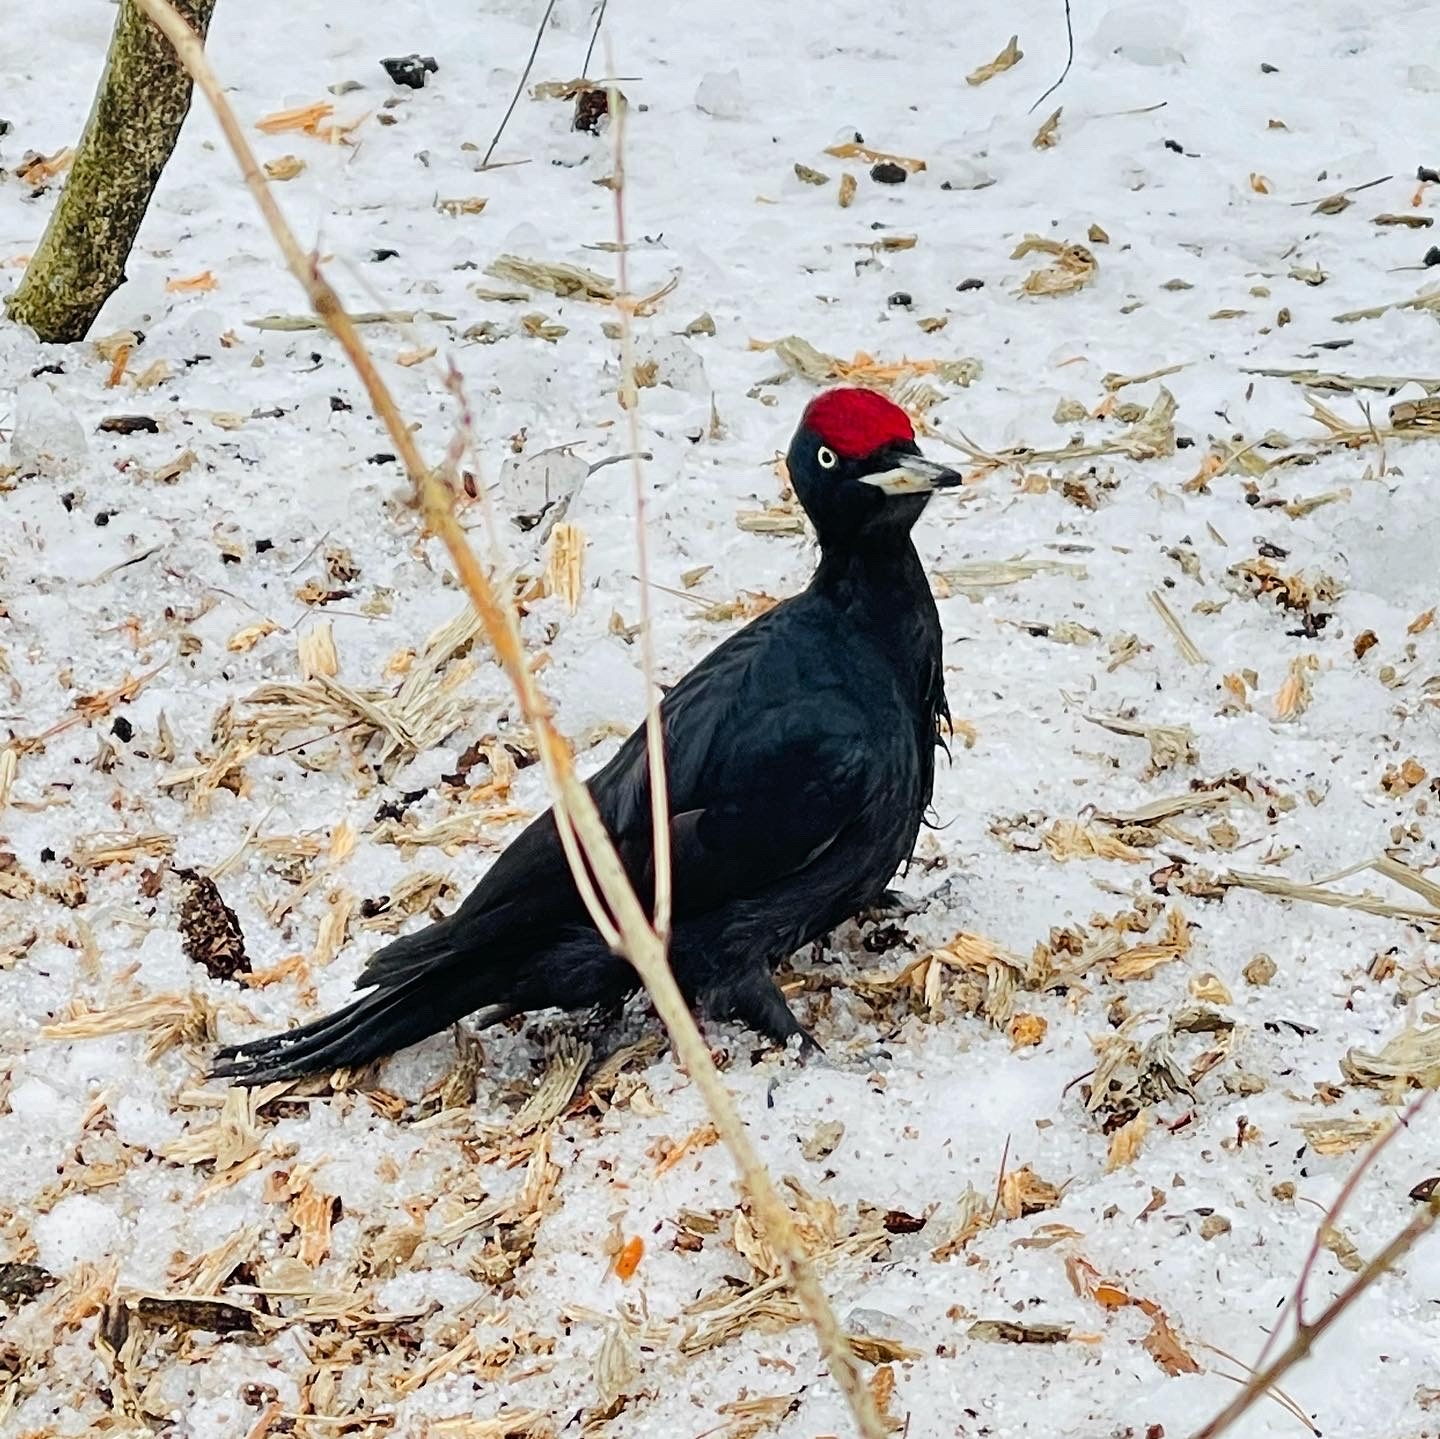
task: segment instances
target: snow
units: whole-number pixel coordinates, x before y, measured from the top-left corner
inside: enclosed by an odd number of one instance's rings
[[[1213,442],[1320,438],[1300,387],[1255,368],[1440,376],[1440,328],[1424,309],[1342,324],[1334,316],[1419,294],[1433,231],[1372,223],[1382,213],[1429,217],[1435,69],[1415,59],[1431,6],[1261,5],[1076,7],[1076,65],[1059,92],[1028,114],[1065,59],[1059,6],[1030,0],[958,22],[953,6],[733,2],[719,7],[609,6],[604,28],[630,104],[626,161],[632,290],[678,285],[637,328],[660,384],[640,391],[660,679],[673,680],[734,628],[697,604],[794,592],[814,561],[808,538],[740,529],[735,516],[780,502],[774,462],[812,388],[755,345],[796,333],[830,356],[981,361],[969,388],[937,381],[930,423],[987,451],[1114,439],[1123,419],[1054,420],[1060,401],[1105,402],[1105,377],[1183,368],[1114,391],[1117,406],[1175,395],[1175,453],[978,466],[967,495],[936,500],[916,536],[933,573],[1015,556],[1082,566],[941,599],[956,738],[907,890],[933,901],[878,955],[854,925],[793,966],[830,1063],[801,1068],[728,1026],[707,1026],[761,1155],[858,1229],[862,1204],[929,1219],[871,1260],[842,1256],[822,1272],[848,1327],[908,1343],[889,1406],[913,1437],[1189,1434],[1225,1402],[1293,1287],[1319,1221],[1356,1159],[1308,1148],[1299,1122],[1388,1116],[1401,1096],[1352,1084],[1339,1062],[1434,1020],[1433,928],[1236,889],[1209,900],[1151,878],[1173,863],[1321,880],[1384,853],[1433,876],[1437,713],[1434,445],[1391,440],[1187,489]],[[92,343],[53,348],[0,323],[0,420],[15,473],[0,483],[0,719],[25,738],[0,840],[35,889],[0,912],[0,1259],[42,1264],[59,1282],[4,1321],[4,1433],[99,1433],[114,1393],[83,1293],[184,1293],[189,1262],[231,1240],[242,1248],[219,1291],[238,1304],[299,1263],[292,1198],[306,1178],[341,1202],[314,1284],[412,1318],[322,1400],[326,1329],[297,1326],[257,1341],[147,1330],[135,1383],[165,1433],[208,1439],[254,1423],[242,1385],[274,1384],[286,1412],[376,1412],[371,1431],[421,1436],[430,1419],[538,1409],[556,1431],[595,1406],[606,1326],[662,1325],[603,1432],[636,1438],[735,1431],[738,1396],[799,1395],[770,1431],[786,1438],[852,1432],[806,1328],[754,1329],[691,1358],[678,1348],[695,1297],[755,1275],[730,1240],[738,1192],[724,1150],[701,1145],[659,1174],[656,1158],[706,1122],[696,1093],[664,1050],[627,1073],[612,1107],[564,1116],[550,1141],[555,1194],[511,1280],[483,1278],[488,1229],[444,1237],[466,1206],[514,1201],[529,1180],[497,1139],[575,1022],[552,1015],[484,1035],[474,1104],[430,1120],[417,1103],[454,1069],[455,1041],[441,1035],[385,1066],[380,1097],[305,1098],[262,1114],[260,1160],[224,1173],[161,1152],[217,1120],[220,1089],[197,1098],[212,1040],[190,1034],[150,1060],[154,1029],[59,1041],[45,1025],[154,996],[195,994],[231,1039],[339,1004],[379,934],[358,907],[429,871],[466,893],[544,790],[534,765],[481,814],[484,844],[404,849],[377,839],[376,810],[422,788],[409,813],[428,826],[462,807],[438,788],[473,742],[519,736],[513,702],[481,643],[470,654],[460,726],[429,749],[383,766],[320,723],[286,734],[200,803],[163,779],[214,758],[262,685],[299,682],[298,636],[329,620],[346,686],[394,690],[393,666],[461,608],[442,552],[421,541],[389,443],[330,339],[249,322],[303,309],[201,103],[94,336],[143,331],[120,385]],[[508,516],[553,480],[586,541],[582,603],[534,600],[523,633],[586,767],[601,764],[642,711],[629,463],[590,468],[629,450],[609,308],[537,292],[523,305],[477,297],[501,253],[614,272],[610,140],[572,133],[568,102],[522,98],[486,173],[475,173],[528,54],[538,4],[438,8],[405,0],[286,11],[221,3],[209,48],[261,158],[306,162],[276,194],[354,309],[425,312],[365,332],[428,458],[440,459],[456,425],[441,363],[454,358],[474,413],[477,471]],[[1325,1433],[1372,1439],[1433,1432],[1436,1248],[1432,1241],[1361,1299],[1284,1386]],[[946,972],[938,1008],[864,988],[966,931],[1023,960],[1061,931],[1153,901],[1151,943],[1173,907],[1190,923],[1190,952],[1128,982],[1095,965],[1064,993],[1021,990],[1016,1008],[1046,1023],[1029,1049],[959,999]],[[74,142],[88,110],[114,9],[96,0],[0,9],[0,165]],[[1184,1095],[1157,1099],[1133,1162],[1108,1168],[1110,1140],[1076,1084],[1128,1012],[1142,1045],[1213,987],[1228,991],[1229,1052]],[[76,851],[112,833],[175,835],[174,865],[224,868],[218,882],[261,974],[301,954],[309,967],[256,989],[213,980],[181,948],[179,881],[145,884],[156,857],[86,869]],[[1235,771],[1270,798],[1179,814],[1137,860],[1053,857],[1040,838],[1058,820],[1090,825]],[[1430,1112],[1389,1147],[1339,1222],[1364,1258],[1404,1224],[1435,1156]],[[968,1186],[990,1203],[1003,1163],[1063,1188],[1057,1206],[995,1223],[943,1260]],[[1156,1302],[1203,1373],[1172,1376],[1146,1351],[1147,1316],[1077,1295],[1065,1267],[1078,1257],[1132,1296]],[[0,184],[0,293],[16,283],[55,199],[7,172]],[[1099,269],[1075,294],[1025,296],[1020,283],[1051,256],[1010,257],[1027,233],[1091,248]],[[1335,584],[1317,631],[1230,571],[1267,556],[1279,575]],[[590,7],[560,0],[532,82],[577,74],[589,37]],[[1152,770],[1145,741],[1096,727],[1087,714],[1190,728],[1195,758]],[[349,144],[253,130],[262,116],[326,99]],[[824,150],[853,137],[930,166],[891,187]],[[969,1337],[974,1319],[1070,1325],[1068,1343],[1017,1346]],[[418,1386],[398,1386],[468,1336],[518,1347],[504,1365],[463,1356]],[[440,64],[423,91],[396,90],[377,61],[419,50]],[[1317,396],[1353,425],[1423,390]],[[1261,1403],[1232,1432],[1250,1439],[1304,1432],[1277,1403]],[[354,899],[346,940],[327,964],[315,948],[332,899]],[[981,87],[963,82],[1016,32],[1025,58]],[[1351,1276],[1327,1249],[1310,1284],[1311,1314]],[[134,697],[83,723],[75,702],[146,675]],[[721,1212],[698,1251],[673,1246],[681,1214]],[[610,1272],[615,1234],[646,1242],[629,1284]],[[1203,658],[1189,664],[1148,597],[1162,595]],[[420,1226],[419,1241],[371,1269],[375,1237]],[[831,1156],[807,1160],[801,1145],[836,1118],[845,1134]],[[537,539],[506,525],[513,566],[539,571]],[[104,416],[153,415],[159,433],[100,432]],[[1279,699],[1296,663],[1310,694],[1287,719]],[[1423,906],[1373,873],[1336,882]],[[552,344],[520,328],[532,312],[567,328]],[[1333,215],[1315,202],[1387,176]],[[1411,788],[1381,782],[1412,758],[1427,774]],[[484,213],[449,215],[434,202],[477,196]],[[1216,1039],[1176,1036],[1182,1067]],[[1267,986],[1244,977],[1259,952],[1277,966]],[[637,1005],[620,1038],[654,1032]],[[1030,143],[1060,105],[1054,146]],[[214,290],[166,288],[211,271]]]

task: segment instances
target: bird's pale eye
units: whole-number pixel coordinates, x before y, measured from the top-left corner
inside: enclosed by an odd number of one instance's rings
[[[825,470],[832,470],[838,465],[838,458],[834,451],[823,445],[818,448],[816,458],[821,468]]]

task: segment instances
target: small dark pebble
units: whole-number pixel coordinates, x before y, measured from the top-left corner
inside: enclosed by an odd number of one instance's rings
[[[1267,62],[1262,62],[1260,66],[1261,72],[1267,74],[1279,73],[1279,67]]]
[[[60,502],[67,513],[72,512],[76,501],[76,496],[74,492],[63,492],[60,496]]]
[[[367,463],[373,465],[378,465],[394,463],[397,457],[392,453],[384,452],[380,452],[367,457]]]
[[[11,122],[4,119],[0,119],[0,137],[10,134],[13,127]]]
[[[253,547],[256,554],[262,554],[274,549],[274,543],[273,539],[263,538],[254,541]]]
[[[909,292],[901,291],[895,291],[887,298],[887,306],[894,308],[911,308],[913,304],[913,297]]]
[[[438,66],[434,57],[412,54],[407,56],[382,59],[380,63],[394,84],[417,90],[425,86],[429,74],[438,72]]]
[[[1427,267],[1432,267],[1440,264],[1440,246],[1432,246],[1426,252],[1423,258],[1423,264]]]
[[[117,715],[112,722],[111,733],[124,743],[128,743],[132,739],[134,732],[132,723],[122,715]]]
[[[1176,436],[1175,441],[1176,449],[1187,449],[1193,447],[1195,442],[1192,437],[1184,436]]]
[[[394,258],[398,258],[399,252],[392,248],[378,248],[371,251],[370,258],[371,262],[379,263]]]
[[[98,527],[107,527],[110,521],[118,512],[113,510],[101,510],[95,514],[93,522]]]
[[[1175,153],[1183,155],[1185,153],[1182,145],[1177,141],[1168,138],[1164,140],[1165,148]]]
[[[47,363],[33,369],[30,373],[32,378],[37,378],[43,375],[50,374],[62,375],[66,373],[64,366],[58,363]]]
[[[239,1393],[242,1402],[251,1408],[264,1408],[278,1399],[278,1391],[274,1386],[267,1383],[251,1381],[241,1385]]]
[[[1418,167],[1417,174],[1417,179],[1422,182],[1440,183],[1440,170],[1422,165]]]
[[[609,113],[609,93],[607,89],[598,87],[581,90],[576,96],[572,127],[574,131],[598,134],[600,123]]]
[[[47,846],[40,851],[40,859],[42,863],[47,863],[54,862],[56,855],[54,850]]]
[[[352,411],[353,406],[340,396],[332,395],[329,400],[330,406],[332,412],[347,412]]]
[[[0,1303],[9,1304],[33,1299],[58,1281],[49,1272],[37,1265],[17,1262],[0,1263]]]
[[[976,290],[984,288],[985,280],[978,278],[972,277],[964,280],[956,286],[957,292],[963,292]]]
[[[883,161],[874,165],[870,172],[871,178],[877,182],[887,184],[900,184],[908,181],[908,171],[902,166],[892,161]]]
[[[127,435],[138,433],[158,434],[160,430],[159,422],[153,417],[141,415],[116,415],[102,418],[97,428],[99,432]]]

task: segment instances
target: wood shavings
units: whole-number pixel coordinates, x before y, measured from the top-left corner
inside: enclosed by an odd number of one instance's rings
[[[464,1415],[429,1420],[427,1424],[427,1439],[553,1439],[555,1432],[549,1418],[543,1411],[531,1409],[506,1409],[493,1418],[485,1419]]]
[[[925,170],[927,166],[924,160],[902,156],[873,148],[859,141],[842,143],[826,148],[825,154],[844,160],[860,160],[867,164],[895,164],[912,174]]]
[[[1096,715],[1088,714],[1083,717],[1089,722],[1116,734],[1144,739],[1150,747],[1150,761],[1140,777],[1147,780],[1177,765],[1193,765],[1197,760],[1194,731],[1187,725],[1170,726],[1150,725],[1118,715]]]
[[[305,170],[305,162],[293,154],[286,154],[265,163],[263,167],[265,174],[272,182],[287,182],[295,178]]]
[[[451,321],[456,319],[455,315],[434,311],[398,310],[350,312],[348,318],[352,324],[361,325],[380,324],[407,326],[422,320]],[[327,328],[324,323],[312,315],[294,315],[272,314],[244,322],[249,327],[264,331],[285,332],[303,332]]]
[[[960,1198],[955,1226],[950,1237],[932,1252],[932,1258],[938,1263],[944,1263],[963,1251],[975,1237],[993,1224],[996,1211],[991,1199],[968,1184]]]
[[[1317,1153],[1328,1157],[1356,1152],[1371,1145],[1393,1127],[1394,1120],[1389,1117],[1366,1119],[1355,1119],[1339,1117],[1326,1117],[1320,1119],[1299,1121],[1296,1126],[1304,1134],[1307,1145]]]
[[[1048,1345],[1068,1342],[1072,1336],[1072,1326],[1060,1324],[1030,1322],[1024,1323],[1001,1319],[997,1320],[977,1320],[970,1325],[966,1332],[968,1337],[980,1342]]]
[[[978,67],[967,75],[966,83],[971,86],[980,86],[996,76],[1014,67],[1023,57],[1024,52],[1018,46],[1018,35],[1012,35],[1007,44],[992,60]]]
[[[1340,1062],[1341,1071],[1350,1082],[1380,1089],[1403,1091],[1406,1087],[1433,1088],[1440,1087],[1440,1025],[1424,1026],[1408,1026],[1377,1052],[1373,1053],[1356,1047],[1349,1049]]]
[[[1369,389],[1392,393],[1411,384],[1417,385],[1428,395],[1440,394],[1440,378],[1377,374],[1367,375],[1352,375],[1311,368],[1295,369],[1246,367],[1242,373],[1287,380],[1310,388],[1345,393]]]
[[[939,571],[938,575],[951,589],[979,595],[994,589],[1020,583],[1038,575],[1060,575],[1075,579],[1088,579],[1088,572],[1083,565],[1058,561],[1017,557],[1006,561],[973,561]]]
[[[1034,296],[1055,296],[1074,292],[1090,283],[1098,271],[1098,262],[1093,252],[1083,245],[1058,242],[1032,233],[1026,235],[1011,253],[1010,259],[1021,259],[1035,252],[1055,256],[1055,263],[1032,272],[1022,283],[1022,292]]]
[[[551,531],[546,569],[546,581],[549,592],[560,598],[572,615],[578,608],[582,589],[584,556],[586,542],[584,532],[574,524],[559,522]]]
[[[302,1264],[312,1270],[329,1254],[332,1222],[336,1205],[336,1197],[317,1189],[309,1172],[298,1168],[290,1174],[287,1187],[290,1195],[289,1219],[300,1237],[298,1256]]]
[[[343,947],[351,918],[355,908],[355,897],[347,890],[337,889],[330,893],[318,927],[311,961],[318,967],[324,967],[333,961]]]
[[[1135,1307],[1150,1319],[1150,1328],[1141,1342],[1143,1348],[1169,1377],[1204,1372],[1177,1336],[1164,1310],[1152,1300],[1132,1295],[1119,1284],[1103,1278],[1097,1269],[1080,1255],[1071,1254],[1065,1260],[1066,1274],[1077,1296],[1092,1299],[1104,1309],[1112,1312],[1128,1307]]]
[[[1396,904],[1367,893],[1358,895],[1332,889],[1326,885],[1295,882],[1282,875],[1228,871],[1221,878],[1221,884],[1249,889],[1283,898],[1331,907],[1352,909],[1360,912],[1412,922],[1440,925],[1440,906],[1423,908]]]
[[[797,1302],[788,1291],[788,1282],[781,1276],[756,1285],[736,1295],[728,1286],[714,1295],[703,1296],[688,1307],[685,1313],[704,1316],[689,1327],[679,1340],[678,1349],[682,1355],[693,1356],[722,1345],[743,1334],[773,1332],[799,1323],[803,1315]],[[890,1238],[883,1230],[862,1232],[839,1242],[823,1253],[811,1255],[816,1264],[824,1266],[842,1257],[866,1258],[881,1250]]]
[[[1181,372],[1187,368],[1190,362],[1180,362],[1141,373],[1129,375],[1112,372],[1106,374],[1102,381],[1103,388],[1109,393],[1113,394],[1132,385],[1147,382]]]
[[[1059,143],[1059,125],[1063,112],[1063,106],[1055,109],[1041,125],[1032,139],[1032,148],[1039,150],[1050,149]],[[1055,293],[1052,289],[1046,293]]]
[[[296,730],[350,728],[381,738],[380,761],[384,773],[389,774],[406,756],[437,746],[464,722],[470,702],[460,689],[475,667],[466,655],[479,633],[479,621],[468,606],[432,634],[409,668],[397,692],[358,689],[323,674],[303,683],[265,685],[248,695],[244,728],[252,743],[262,748],[279,744]]]
[[[837,380],[891,392],[919,376],[932,375],[943,381],[965,387],[972,383],[981,373],[980,361],[968,358],[948,361],[925,359],[903,359],[897,362],[881,362],[864,352],[858,352],[850,362],[821,352],[801,336],[791,335],[772,342],[751,341],[751,349],[773,350],[791,371],[819,384]]]
[[[177,1045],[195,1046],[212,1044],[216,1038],[214,1009],[201,994],[162,993],[120,1004],[108,1009],[88,1010],[72,1005],[69,1017],[45,1026],[41,1032],[46,1039],[79,1040],[137,1031],[148,1031],[147,1059],[153,1060]]]
[[[135,834],[121,833],[103,833],[83,837],[72,852],[71,859],[75,866],[82,869],[99,870],[117,864],[132,864],[141,860],[165,857],[174,854],[177,836],[164,833]]]
[[[48,155],[37,152],[28,152],[14,171],[16,177],[24,184],[40,189],[70,169],[75,157],[75,150],[69,146],[60,148]]]
[[[807,527],[807,522],[803,513],[795,503],[782,503],[759,510],[744,510],[737,513],[736,522],[738,528],[751,533],[770,534],[804,534]]]
[[[688,1154],[715,1145],[719,1138],[718,1132],[713,1124],[706,1123],[693,1130],[677,1143],[668,1146],[659,1158],[653,1173],[658,1177],[678,1165]]]
[[[1114,956],[1109,968],[1110,978],[1122,982],[1147,977],[1160,965],[1187,957],[1191,947],[1190,928],[1183,914],[1176,908],[1172,908],[1167,915],[1165,934],[1159,942],[1133,946]]]
[[[333,622],[327,618],[314,622],[297,636],[298,661],[302,679],[311,680],[321,676],[334,678],[339,672],[340,664],[334,638]]]
[[[1147,857],[1143,852],[1109,834],[1099,831],[1076,820],[1063,819],[1054,821],[1044,833],[1043,840],[1045,848],[1053,858],[1062,862],[1078,859],[1096,858],[1134,863],[1146,861]]]
[[[999,1201],[1001,1209],[1007,1218],[1012,1220],[1025,1217],[1057,1207],[1061,1198],[1061,1189],[1043,1179],[1027,1165],[1013,1170],[1006,1170],[999,1187]]]
[[[488,203],[487,197],[470,196],[459,198],[440,199],[435,202],[437,210],[454,218],[470,215],[479,215],[484,211]]]
[[[548,1125],[560,1115],[573,1097],[592,1052],[590,1045],[577,1040],[571,1035],[565,1035],[557,1041],[553,1056],[538,1086],[511,1122],[508,1133],[517,1138]]]
[[[1150,1123],[1149,1110],[1142,1110],[1139,1114],[1118,1128],[1111,1134],[1107,1151],[1106,1171],[1111,1172],[1130,1166],[1138,1156]]]
[[[614,281],[580,266],[531,259],[512,254],[503,254],[484,269],[486,274],[504,283],[544,291],[562,298],[578,298],[597,303],[613,303],[617,293]]]
[[[273,1097],[277,1085],[259,1089],[228,1089],[218,1118],[213,1124],[190,1129],[180,1138],[162,1146],[160,1153],[173,1163],[184,1165],[212,1164],[217,1174],[236,1168],[257,1155],[262,1147],[264,1136],[258,1122],[259,1109]],[[278,1086],[281,1091],[290,1088],[288,1083]]]
[[[1310,674],[1320,666],[1314,655],[1301,655],[1290,662],[1284,681],[1274,700],[1274,716],[1278,720],[1294,720],[1310,708]]]

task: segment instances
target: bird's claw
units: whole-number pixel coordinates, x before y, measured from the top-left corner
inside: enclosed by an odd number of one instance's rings
[[[861,912],[859,917],[862,921],[876,923],[910,918],[924,911],[929,905],[928,898],[921,899],[893,889],[886,889],[872,907]]]

